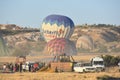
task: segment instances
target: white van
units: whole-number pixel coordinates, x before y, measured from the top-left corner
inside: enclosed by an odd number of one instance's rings
[[[104,71],[105,69],[104,61],[102,57],[95,57],[91,59],[91,63],[94,68],[96,68],[97,71]]]
[[[83,63],[79,62],[79,63],[74,64],[73,70],[76,72],[95,72],[97,70],[93,67],[92,66],[90,63]]]

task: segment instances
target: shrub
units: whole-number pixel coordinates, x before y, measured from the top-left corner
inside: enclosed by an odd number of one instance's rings
[[[104,53],[108,52],[107,47],[105,46],[99,46],[99,48],[98,52],[100,53]]]
[[[105,60],[104,61],[105,66],[109,67],[110,66],[117,66],[119,61],[120,61],[120,56],[115,57],[110,55],[106,55],[101,57]]]
[[[97,80],[120,80],[120,78],[113,77],[106,75],[105,75],[101,77],[97,77]]]

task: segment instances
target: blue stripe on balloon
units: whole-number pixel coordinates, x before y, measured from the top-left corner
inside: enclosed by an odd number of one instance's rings
[[[52,24],[50,25],[57,24],[58,26],[63,25],[66,27],[70,26],[71,28],[75,26],[74,25],[73,21],[69,18],[65,16],[57,15],[50,15],[46,17],[43,21],[43,23],[47,24],[48,23]]]

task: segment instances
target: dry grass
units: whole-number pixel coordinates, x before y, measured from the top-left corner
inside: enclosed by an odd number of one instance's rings
[[[112,54],[106,53],[102,53],[92,54],[94,53],[89,54],[85,53],[87,54],[82,53],[84,54],[80,53],[82,54],[76,55],[78,56],[73,56],[74,60],[77,61],[90,61],[90,59],[96,56],[107,55],[109,55],[120,56],[120,53],[115,53],[117,54],[113,53],[114,54],[110,53]],[[46,58],[50,58],[52,56],[27,56],[27,60],[30,61],[38,61],[36,60],[40,61],[42,59]],[[0,62],[15,62],[16,58],[17,57],[0,57]]]
[[[97,76],[98,77],[106,75],[114,77],[120,77],[120,73],[119,72],[113,73],[106,72],[94,73],[81,73],[67,72],[59,73],[55,73],[41,72],[31,73],[27,72],[29,73],[17,73],[9,74],[3,73],[5,74],[0,74],[0,80],[97,80]]]
[[[34,73],[28,72],[18,73],[20,72],[12,73],[0,73],[0,80],[97,80],[97,76],[98,77],[106,75],[113,77],[115,77],[120,78],[120,72],[118,72],[118,67],[110,67],[112,68],[107,68],[105,72],[101,72],[97,73],[98,72],[92,73],[83,73],[67,72],[58,73],[50,72],[38,72]],[[77,61],[81,61],[79,60],[85,61],[83,60],[88,61],[91,59],[89,58],[91,58],[98,55],[94,54],[95,55],[88,54],[90,55],[85,55],[73,56],[73,58]],[[15,59],[17,58],[13,57],[0,57],[0,62],[15,62]],[[39,60],[46,57],[42,56],[37,56],[35,57],[27,57],[27,60]],[[50,56],[45,56],[48,57]]]

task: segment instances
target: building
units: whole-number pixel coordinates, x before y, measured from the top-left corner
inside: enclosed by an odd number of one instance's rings
[[[19,30],[22,29],[18,26],[14,24],[0,24],[0,30]]]

